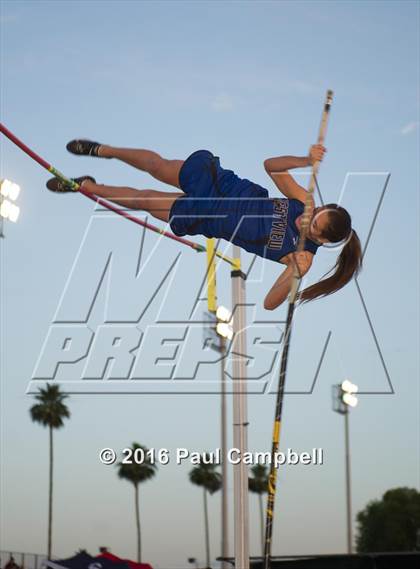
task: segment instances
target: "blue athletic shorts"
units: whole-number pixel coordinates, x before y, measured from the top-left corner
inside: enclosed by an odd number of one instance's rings
[[[185,195],[177,199],[172,206],[169,218],[172,231],[179,236],[200,234],[209,237],[220,237],[230,241],[234,234],[237,241],[241,234],[248,240],[257,240],[266,239],[267,233],[267,222],[266,217],[271,217],[273,206],[266,189],[246,179],[239,178],[233,171],[222,168],[219,159],[207,150],[199,150],[190,155],[184,163],[180,171],[179,178],[180,186]]]

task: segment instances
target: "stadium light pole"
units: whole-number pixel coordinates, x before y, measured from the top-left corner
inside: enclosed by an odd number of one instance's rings
[[[346,483],[346,506],[347,528],[347,553],[351,555],[353,551],[352,528],[351,493],[351,481],[350,458],[349,425],[349,409],[357,406],[358,400],[356,394],[358,390],[358,386],[352,383],[348,380],[344,380],[341,384],[333,385],[333,410],[338,413],[344,415],[345,425],[345,461]]]
[[[226,385],[225,370],[226,348],[226,340],[231,340],[233,336],[232,322],[232,316],[229,310],[222,306],[218,306],[216,313],[216,332],[219,338],[219,349],[221,356],[221,454],[222,460],[221,464],[222,474],[222,497],[221,520],[222,524],[221,529],[221,553],[223,558],[227,558],[229,554],[228,535],[228,508],[227,485],[227,476],[228,472],[227,463],[227,430],[226,407]],[[222,569],[226,568],[226,561],[222,561]]]
[[[19,185],[6,179],[0,180],[0,237],[4,238],[4,233],[3,228],[4,224],[4,220],[8,219],[13,222],[17,221],[19,214],[19,207],[14,203],[20,193],[20,189]]]

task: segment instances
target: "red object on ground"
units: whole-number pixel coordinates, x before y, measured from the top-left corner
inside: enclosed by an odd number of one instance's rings
[[[98,560],[100,558],[105,558],[111,561],[120,562],[125,562],[130,568],[131,569],[153,569],[151,565],[147,563],[139,563],[129,560],[121,558],[109,552],[107,552],[97,556]]]

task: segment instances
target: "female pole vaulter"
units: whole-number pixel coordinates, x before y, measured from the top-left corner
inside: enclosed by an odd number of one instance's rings
[[[146,211],[156,218],[168,223],[176,236],[200,235],[212,238],[222,238],[266,259],[282,264],[286,267],[265,297],[264,309],[274,310],[287,299],[292,282],[295,262],[302,277],[309,271],[318,248],[327,243],[344,243],[335,265],[327,277],[299,293],[299,301],[307,301],[333,293],[348,283],[361,269],[362,257],[360,240],[352,227],[350,213],[335,203],[316,208],[313,201],[309,228],[303,251],[296,253],[305,200],[307,192],[293,178],[287,170],[307,166],[323,159],[326,149],[321,145],[312,145],[307,157],[282,156],[265,160],[264,165],[266,171],[285,198],[270,198],[266,189],[246,179],[241,179],[232,171],[221,167],[219,158],[206,150],[196,151],[185,160],[167,160],[151,150],[118,148],[87,140],[77,139],[66,144],[72,154],[105,158],[115,158],[151,175],[158,180],[182,190],[178,193],[102,185],[89,176],[73,179],[89,192],[128,208]],[[56,192],[73,192],[61,179],[53,178],[47,182],[47,189]]]

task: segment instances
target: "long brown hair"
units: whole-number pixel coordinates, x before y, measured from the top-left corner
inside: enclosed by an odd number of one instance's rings
[[[362,252],[360,240],[356,232],[351,226],[351,218],[348,212],[343,208],[336,204],[327,204],[323,209],[328,211],[328,224],[321,235],[331,243],[338,243],[345,240],[344,245],[333,268],[327,274],[334,272],[330,276],[303,290],[299,295],[299,300],[303,302],[331,294],[345,286],[352,278],[358,274],[362,267]]]

